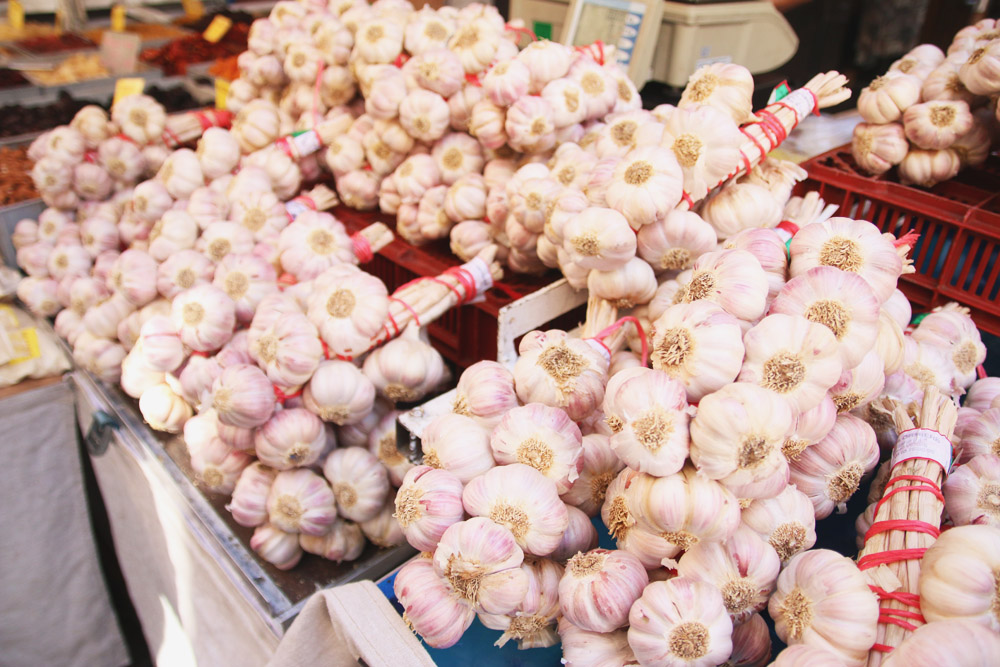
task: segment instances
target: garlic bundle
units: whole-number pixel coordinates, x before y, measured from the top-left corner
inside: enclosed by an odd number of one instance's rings
[[[555,482],[559,495],[567,492],[577,479],[583,462],[582,436],[578,427],[562,410],[536,403],[531,403],[521,407],[513,407],[503,416],[490,436],[490,446],[494,460],[499,465],[521,463],[530,466]]]
[[[291,408],[275,412],[267,422],[256,431],[254,436],[255,452],[261,462],[277,470],[288,470],[293,468],[310,466],[316,462],[327,447],[328,435],[323,423],[311,412],[302,408]]]
[[[961,620],[941,620],[917,627],[915,631],[904,639],[887,657],[884,663],[887,667],[897,667],[922,663],[950,664],[956,667],[969,667],[988,664],[994,660],[1000,648],[1000,636],[971,621]]]
[[[324,421],[341,425],[358,423],[373,410],[375,398],[375,388],[369,379],[352,363],[336,360],[320,362],[303,390],[303,403],[305,407]]]
[[[445,579],[453,597],[468,605],[478,613],[505,614],[512,612],[523,600],[528,590],[528,575],[520,566],[525,556],[510,531],[486,518],[474,517],[451,525],[444,533],[433,555],[433,570]]]
[[[596,549],[589,552],[576,554],[567,562],[565,571],[559,583],[558,595],[560,608],[564,617],[575,626],[589,632],[611,632],[629,623],[629,610],[648,584],[648,576],[640,561],[628,552]]]
[[[217,412],[220,423],[241,428],[254,428],[265,424],[274,412],[275,398],[272,385],[261,369],[249,364],[235,364],[224,369],[214,381],[211,390],[211,405]]]
[[[626,629],[621,629],[606,633],[595,633],[578,628],[562,616],[558,622],[558,631],[561,639],[563,655],[562,662],[567,667],[622,667],[635,664],[635,657],[628,643]]]
[[[323,465],[323,474],[330,483],[335,497],[338,514],[343,517],[358,522],[367,521],[375,517],[384,506],[389,490],[389,484],[386,471],[377,458],[365,449],[357,447],[349,447],[334,450],[327,458]]]
[[[782,451],[782,443],[791,426],[792,414],[787,403],[771,392],[748,383],[735,383],[701,399],[697,414],[691,423],[691,458],[701,474],[719,481],[739,498],[770,498],[781,492],[788,480],[788,462]]]
[[[728,114],[736,124],[741,125],[753,119],[752,107],[753,79],[749,70],[739,64],[721,63],[712,63],[698,68],[689,78],[677,108],[686,108],[704,104],[711,106]]]
[[[531,559],[525,561],[521,567],[528,576],[528,591],[524,599],[513,612],[505,615],[480,614],[479,619],[486,627],[504,632],[494,645],[502,648],[510,640],[517,640],[519,649],[544,648],[558,643],[559,639],[554,627],[557,619],[560,615],[558,588],[563,569],[559,564],[547,559]]]
[[[519,357],[514,369],[515,385],[518,397],[524,403],[536,402],[564,409],[573,421],[581,419],[593,411],[603,398],[609,360],[604,353],[585,341],[577,339],[570,339],[564,331],[551,330],[546,332],[533,331],[523,337],[519,346]]]
[[[859,667],[864,664],[870,648],[875,641],[879,610],[877,598],[869,589],[864,576],[853,561],[830,550],[818,549],[799,554],[790,559],[778,578],[776,590],[768,604],[769,615],[775,620],[775,628],[779,637],[789,645],[804,644],[830,651],[845,664]]]
[[[236,322],[235,305],[231,298],[220,289],[212,285],[205,284],[195,286],[177,295],[173,300],[171,306],[171,321],[185,345],[199,352],[210,352],[221,348],[232,336]]]
[[[676,473],[682,468],[687,457],[689,441],[686,392],[682,384],[662,371],[640,368],[616,376],[610,381],[602,406],[606,421],[614,433],[610,438],[610,447],[624,463],[634,470],[660,476]]]
[[[416,559],[404,564],[397,574],[393,586],[394,593],[404,609],[403,621],[431,647],[442,649],[452,646],[458,641],[475,618],[475,612],[464,600],[453,594],[445,579],[435,572],[433,563],[426,559]]]
[[[231,501],[226,505],[226,509],[232,514],[235,521],[241,526],[252,527],[264,524],[268,519],[267,498],[277,472],[259,462],[253,462],[242,471],[233,491]],[[185,425],[185,440],[188,441],[188,426],[196,420],[196,416]]]
[[[650,583],[629,613],[628,641],[640,664],[654,664],[675,667],[685,665],[708,667],[718,665],[728,658],[733,649],[732,640],[733,624],[726,611],[720,591],[710,584],[681,576],[667,581],[658,581]]]
[[[857,104],[858,109],[863,119],[868,123],[883,124],[899,120],[908,108],[920,100],[921,80],[915,76],[899,73],[893,73],[878,77],[859,93]]]
[[[982,524],[1000,528],[1000,457],[994,454],[980,454],[972,458],[967,463],[956,468],[943,485],[943,490],[948,513],[956,525]]]
[[[774,548],[783,563],[798,553],[812,548],[816,541],[815,522],[815,514],[810,498],[792,486],[787,486],[782,492],[773,498],[753,500],[742,512],[741,517],[744,524],[756,532]]]
[[[568,491],[560,497],[569,505],[577,507],[589,516],[596,516],[604,503],[608,486],[625,465],[610,447],[608,436],[594,433],[582,437],[583,456],[579,477]]]
[[[305,468],[278,472],[271,485],[267,500],[268,517],[271,525],[286,532],[322,535],[327,532],[337,516],[332,492],[324,479],[312,471]]]
[[[486,429],[493,429],[507,412],[518,405],[518,400],[514,387],[514,376],[499,363],[487,360],[470,365],[460,376],[456,389],[456,394],[452,407],[453,412],[470,417]]]
[[[739,162],[739,150],[745,138],[729,114],[705,104],[686,108],[678,108],[665,123],[661,145],[673,152],[683,172],[684,189],[694,201],[700,200],[727,177],[733,166]]]
[[[830,266],[818,266],[810,269],[786,283],[772,305],[770,312],[804,316],[808,320],[824,325],[833,333],[838,342],[838,354],[845,369],[851,369],[858,365],[868,352],[876,336],[879,307],[878,299],[868,283],[860,275],[843,271]]]
[[[945,530],[924,555],[921,565],[919,583],[921,610],[928,622],[962,619],[972,621],[995,632],[1000,631],[1000,618],[995,601],[1000,565],[1000,529],[987,525],[967,525]]]
[[[530,466],[515,463],[493,468],[468,482],[463,491],[463,503],[467,512],[472,516],[487,517],[510,530],[517,542],[527,553],[537,556],[546,556],[555,550],[568,524],[568,515],[565,504],[559,499],[555,483]]]
[[[888,171],[891,167],[900,163],[906,155],[909,147],[902,125],[898,123],[879,124],[865,123],[859,123],[854,129],[852,138],[851,151],[856,163],[865,171],[872,174],[880,174]]]
[[[421,445],[424,456],[423,463],[433,468],[443,469],[453,473],[464,485],[495,466],[490,444],[490,432],[481,426],[472,418],[457,414],[446,414],[437,417],[429,423],[422,434]]]
[[[415,401],[425,396],[437,387],[447,378],[448,372],[440,353],[427,342],[425,332],[412,324],[400,336],[377,348],[366,358],[363,367],[364,373],[373,383],[379,394],[392,401]]]
[[[283,531],[268,523],[256,528],[250,540],[250,547],[263,559],[281,570],[288,570],[294,568],[300,560],[303,552],[299,544],[299,535]]]
[[[958,138],[970,131],[973,125],[973,117],[966,102],[960,101],[936,100],[913,105],[907,109],[903,115],[904,130],[908,139],[920,148],[931,150],[948,148],[954,144]]]
[[[427,466],[416,466],[406,473],[395,499],[395,516],[407,541],[416,549],[423,551],[433,551],[447,528],[463,519],[464,513],[462,501],[462,482],[447,470],[437,470]]]
[[[756,612],[764,609],[777,579],[781,563],[776,551],[755,532],[744,524],[724,543],[700,543],[688,550],[679,560],[677,570],[679,576],[712,584],[721,591],[725,607],[735,625],[746,622]]]

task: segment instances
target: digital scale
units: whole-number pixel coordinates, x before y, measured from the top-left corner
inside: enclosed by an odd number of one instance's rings
[[[524,20],[526,25],[538,35],[576,46],[586,46],[598,41],[614,46],[614,57],[627,67],[630,76],[639,88],[651,79],[682,88],[692,73],[701,66],[717,62],[734,62],[744,65],[754,74],[770,71],[787,62],[796,52],[798,39],[790,25],[768,0],[745,0],[733,2],[674,2],[658,0],[510,0],[510,15]]]

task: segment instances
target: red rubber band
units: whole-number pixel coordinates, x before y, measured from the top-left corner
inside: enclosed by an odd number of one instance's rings
[[[694,208],[694,203],[692,199],[687,191],[682,191],[681,200],[688,204],[689,209]]]
[[[196,356],[205,358],[209,358],[211,356],[209,353],[201,351],[196,350],[192,350],[190,357],[191,356]]]
[[[123,140],[133,144],[137,144],[134,140],[123,133],[119,133],[116,137]]]
[[[413,316],[413,320],[416,322],[418,326],[422,326],[421,325],[418,314],[416,312],[411,306],[401,299],[393,296],[389,296],[389,300],[397,302],[403,305],[404,308]],[[397,330],[398,332],[398,325]]]
[[[286,273],[281,274],[277,280],[279,287],[284,288],[293,286],[297,283],[297,279],[291,274],[286,272]]]
[[[478,296],[478,291],[475,279],[469,271],[461,267],[449,267],[443,274],[453,276],[462,286],[465,291],[465,296],[460,298],[459,305],[463,305],[472,301]]]
[[[166,139],[168,138],[174,142],[175,142],[175,147],[180,146],[184,143],[180,139],[170,128],[165,125],[163,138],[165,143],[167,143]]]
[[[297,197],[295,197],[293,201],[298,201],[302,203],[306,206],[313,211],[317,211],[317,205],[313,199],[307,195],[300,195]]]
[[[742,159],[743,163],[744,170],[747,174],[753,169],[751,161],[748,156],[744,153],[742,149],[740,149],[739,154]]]
[[[404,53],[400,53],[393,62],[393,63],[397,68],[401,68],[410,58],[409,54]]]
[[[273,385],[273,390],[276,398],[282,405],[289,399],[297,397],[302,394],[302,388],[296,391],[289,394],[284,393],[282,389],[276,385]]]
[[[594,336],[593,339],[603,343],[603,339],[627,323],[633,324],[636,328],[641,340],[641,358],[643,367],[647,366],[648,358],[648,342],[643,327],[637,318],[633,316],[626,316],[621,318],[611,325],[607,327]]]
[[[323,354],[325,359],[329,360],[331,357],[329,348],[326,342],[321,339],[321,343]]]
[[[927,549],[925,548],[917,548],[913,549],[893,550],[889,551],[869,554],[859,559],[857,564],[859,569],[864,570],[879,566],[907,560],[917,560],[922,558]]]
[[[387,313],[388,321],[392,324],[394,329],[394,333],[390,333],[387,325],[382,325],[385,330],[388,338],[394,337],[400,333],[400,330],[398,325],[391,313]]]
[[[193,112],[196,118],[199,122],[202,128],[203,132],[215,126],[213,122],[203,111],[197,111]]]
[[[466,73],[465,79],[468,83],[477,87],[482,87],[482,83],[479,78],[477,74]]]
[[[776,229],[781,229],[787,232],[793,237],[799,231],[800,227],[795,223],[791,221],[787,220],[782,220],[776,227]]]
[[[878,586],[872,585],[868,587],[882,600],[892,600],[910,606],[919,608],[919,594],[911,593],[904,591],[898,591],[890,592]]]
[[[454,294],[458,300],[456,305],[462,305],[464,297],[463,293],[459,291],[458,286],[446,282],[437,277],[428,277],[427,280],[442,286],[446,288]]]
[[[767,155],[767,151],[753,134],[749,133],[746,126],[740,128],[741,133],[751,141],[759,151],[762,158]]]
[[[983,379],[987,377],[986,371],[983,365],[979,364],[976,368],[977,378],[979,379]]]
[[[358,231],[350,237],[353,245],[354,254],[358,259],[359,263],[363,264],[371,261],[374,257],[374,253],[372,250],[369,240]]]
[[[521,297],[520,293],[519,293],[512,287],[501,282],[494,282],[493,287],[497,289],[510,299],[517,299]]]
[[[776,106],[787,109],[792,112],[795,119],[795,123],[797,126],[801,119],[796,109],[785,103],[781,101],[779,101],[772,103]]]
[[[915,520],[884,520],[873,523],[865,534],[866,541],[873,536],[886,532],[897,530],[903,530],[911,532],[919,532],[931,535],[932,537],[937,538],[940,534],[940,529],[932,524],[926,522]]]
[[[524,35],[528,35],[532,41],[538,41],[538,37],[534,32],[529,29],[525,27],[519,27],[513,26],[509,23],[504,26],[505,30],[513,32]]]
[[[274,145],[287,155],[291,159],[296,159],[290,142],[288,137],[281,137],[274,142]]]
[[[873,644],[870,650],[885,653],[893,651],[895,647],[893,647],[883,644],[877,643]]]

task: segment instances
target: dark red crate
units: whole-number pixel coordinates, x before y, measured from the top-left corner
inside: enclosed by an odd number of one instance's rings
[[[497,327],[500,308],[562,277],[557,272],[551,271],[541,276],[526,276],[507,271],[502,281],[503,289],[495,288],[488,290],[482,302],[453,308],[427,327],[432,342],[445,358],[463,369],[480,360],[497,358]],[[390,292],[418,277],[435,276],[462,262],[449,251],[447,239],[417,247],[397,237],[362,268],[384,281]],[[331,211],[353,233],[376,221],[382,222],[395,229],[395,221],[392,216],[369,212],[361,212],[342,206]]]
[[[797,186],[797,194],[817,189],[823,199],[840,207],[836,215],[871,221],[883,231],[899,236],[911,230],[921,234],[911,254],[916,272],[902,276],[899,287],[916,306],[929,309],[953,300],[969,307],[979,328],[1000,336],[1000,182],[1000,158],[993,155],[980,167],[963,170],[953,179],[928,189],[901,185],[893,170],[879,177],[865,175],[854,162],[847,145],[811,159],[802,165],[809,172],[809,178]]]

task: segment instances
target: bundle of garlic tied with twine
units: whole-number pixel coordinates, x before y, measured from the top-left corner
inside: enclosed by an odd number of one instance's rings
[[[941,486],[950,466],[957,409],[953,401],[933,386],[926,386],[921,404],[913,407],[913,416],[897,401],[887,398],[880,399],[872,407],[894,423],[899,436],[892,455],[891,470],[881,500],[877,503],[872,524],[865,536],[865,544],[857,563],[880,601],[880,615],[876,641],[869,654],[867,665],[876,666],[907,636],[925,622],[921,614],[918,584],[921,557],[939,536],[944,502]]]

